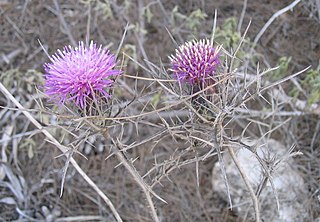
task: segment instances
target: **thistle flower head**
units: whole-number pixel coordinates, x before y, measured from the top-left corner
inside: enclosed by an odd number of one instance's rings
[[[203,83],[209,77],[214,76],[215,71],[217,67],[220,63],[218,51],[212,46],[212,42],[209,40],[202,39],[204,40],[196,41],[196,40],[188,42],[176,49],[176,54],[169,56],[170,61],[171,59],[172,66],[169,70],[173,72],[178,80],[181,82],[185,82],[186,81],[192,84],[196,84]]]
[[[111,78],[120,74],[121,74],[121,70],[114,69],[116,65],[116,59],[114,55],[110,54],[108,50],[102,48],[101,44],[98,48],[95,43],[91,42],[87,48],[83,42],[79,42],[79,46],[74,48],[70,46],[64,47],[63,51],[59,50],[53,55],[49,57],[52,62],[44,64],[45,74],[45,93],[53,100],[59,103],[63,103],[67,101],[71,101],[75,103],[75,105],[83,109],[89,101],[92,101],[102,96],[107,98],[111,96],[107,92],[113,82]]]

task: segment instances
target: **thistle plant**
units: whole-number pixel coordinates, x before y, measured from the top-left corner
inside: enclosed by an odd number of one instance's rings
[[[227,151],[231,156],[240,173],[249,192],[253,203],[256,221],[260,221],[260,215],[258,199],[241,166],[232,147],[237,143],[241,144],[241,140],[234,140],[232,134],[226,130],[228,125],[233,125],[233,119],[236,115],[236,110],[246,108],[249,101],[255,97],[246,92],[252,91],[254,95],[259,95],[261,91],[258,78],[254,79],[251,84],[257,84],[256,90],[252,86],[248,86],[235,76],[235,70],[229,67],[223,70],[218,74],[221,62],[219,58],[221,48],[215,49],[212,42],[208,40],[202,40],[198,41],[188,42],[177,49],[175,55],[169,57],[173,66],[169,69],[174,75],[180,84],[185,84],[191,86],[192,88],[185,100],[187,105],[190,109],[192,125],[186,131],[187,138],[194,150],[202,151],[204,147],[210,147],[208,153],[203,156],[202,161],[211,156],[215,150],[219,161],[226,188],[228,195],[230,206],[232,206],[231,196],[230,196],[228,180],[222,159],[222,153]],[[226,53],[226,61],[230,59],[232,65],[235,56],[230,57],[231,53]]]
[[[207,39],[203,39],[199,41],[195,40],[188,42],[176,49],[176,54],[169,56],[173,67],[168,70],[173,72],[176,78],[181,82],[187,82],[191,84],[197,84],[201,85],[205,83],[214,78],[215,71],[220,63],[219,56],[219,51],[214,48],[213,43]]]
[[[74,48],[70,46],[64,47],[63,51],[59,50],[53,55],[49,57],[52,62],[44,64],[45,74],[45,92],[49,97],[52,100],[59,104],[63,104],[69,102],[82,109],[87,107],[94,103],[100,104],[104,99],[108,99],[111,95],[108,93],[116,76],[120,75],[122,71],[115,68],[117,63],[115,56],[101,46],[97,47],[97,44],[92,41],[88,47],[83,42],[79,42],[78,47]]]
[[[144,192],[149,205],[151,209],[154,220],[159,221],[152,199],[152,195],[165,202],[165,201],[152,191],[152,189],[145,183],[144,179],[140,176],[132,163],[121,151],[122,143],[122,134],[117,136],[110,135],[110,128],[114,128],[118,125],[122,126],[116,118],[128,105],[123,108],[117,102],[117,98],[113,97],[111,92],[116,77],[123,73],[121,70],[116,68],[116,57],[107,50],[99,47],[92,40],[88,47],[83,42],[79,42],[78,47],[74,48],[70,46],[64,48],[63,51],[59,50],[53,56],[49,56],[51,62],[44,65],[45,73],[45,93],[50,99],[58,104],[63,104],[72,111],[74,106],[81,112],[72,114],[75,116],[69,122],[68,130],[73,131],[75,135],[79,130],[82,134],[77,137],[77,140],[70,144],[74,149],[69,150],[70,155],[66,162],[62,182],[61,195],[62,192],[64,180],[71,156],[77,149],[80,144],[85,142],[92,136],[101,135],[104,139],[104,144],[110,146],[113,153],[118,159],[121,164],[125,167]],[[78,122],[73,120],[79,118],[79,114],[83,117],[80,121],[80,128]],[[120,110],[117,113],[111,112],[115,106]],[[110,111],[106,116],[105,108]],[[118,214],[114,212],[116,218]]]
[[[219,49],[213,48],[213,42],[208,39],[203,39],[199,41],[194,40],[186,43],[182,45],[176,50],[176,54],[169,56],[172,66],[169,70],[173,73],[175,78],[179,81],[180,84],[185,84],[192,87],[189,93],[193,94],[203,90],[203,92],[196,96],[192,96],[192,104],[197,110],[199,112],[207,116],[208,113],[211,113],[211,109],[207,107],[208,105],[207,101],[211,100],[214,93],[215,89],[214,85],[217,80],[216,72],[221,62],[219,58],[220,54]]]

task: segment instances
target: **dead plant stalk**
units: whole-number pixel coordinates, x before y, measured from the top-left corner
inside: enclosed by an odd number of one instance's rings
[[[149,185],[146,184],[131,162],[129,162],[120,149],[122,145],[119,141],[115,141],[113,138],[112,139],[108,133],[105,129],[102,133],[106,140],[110,138],[114,145],[113,148],[114,153],[120,162],[129,172],[133,178],[141,188],[143,191],[145,195],[151,211],[152,216],[154,220],[154,221],[158,222],[160,221],[157,215],[157,214],[152,198],[150,194],[152,194],[160,200],[166,203],[166,201],[164,200],[155,193],[152,190]]]

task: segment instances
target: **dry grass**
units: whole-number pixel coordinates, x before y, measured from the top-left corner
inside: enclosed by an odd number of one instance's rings
[[[115,220],[134,221],[241,221],[240,215],[229,209],[232,196],[227,203],[211,187],[211,171],[217,161],[223,166],[222,157],[225,152],[233,153],[233,144],[243,145],[241,140],[247,137],[263,140],[267,138],[276,139],[289,148],[293,144],[304,154],[293,159],[308,188],[305,198],[305,205],[309,211],[308,220],[319,218],[319,136],[319,106],[317,102],[309,107],[303,98],[290,98],[288,87],[299,84],[300,75],[304,75],[306,65],[319,63],[315,56],[302,57],[300,53],[284,46],[278,51],[277,44],[283,45],[285,23],[296,27],[305,13],[304,6],[315,12],[315,3],[295,6],[295,14],[284,14],[295,17],[296,23],[280,16],[264,32],[254,49],[250,42],[273,14],[290,3],[284,4],[274,1],[271,7],[256,3],[248,3],[243,9],[243,2],[231,6],[233,1],[222,4],[218,0],[215,5],[201,1],[176,2],[168,1],[124,1],[120,4],[116,1],[54,1],[50,2],[36,1],[15,2],[5,1],[0,3],[1,32],[0,43],[0,81],[8,91],[1,90],[4,96],[0,98],[1,153],[0,178],[0,219],[23,221],[111,221]],[[75,45],[78,40],[86,40],[86,36],[106,46],[119,55],[126,74],[118,79],[111,105],[107,104],[105,113],[89,117],[79,117],[74,110],[57,109],[47,103],[41,91],[42,79],[42,64],[48,60],[38,42],[38,38],[50,54],[67,44]],[[175,45],[193,38],[211,37],[214,11],[218,7],[216,34],[222,33],[224,19],[235,14],[239,17],[245,11],[237,42],[222,48],[224,62],[217,75],[216,84],[199,91],[178,85],[167,72],[169,55],[174,51]],[[293,65],[288,74],[277,80],[270,80],[275,68],[271,68],[281,51],[292,53]],[[247,185],[253,203],[249,207],[259,217],[259,194],[252,188],[235,155],[231,155]],[[316,37],[308,48],[312,54],[318,43]],[[266,11],[263,17],[255,15],[251,9]],[[304,21],[304,27],[314,27],[314,21]],[[221,172],[228,190],[228,180],[222,166]],[[281,31],[279,35],[273,32],[272,27],[280,27]],[[297,45],[302,46],[306,40],[298,38]],[[207,95],[211,88],[215,90],[214,96]],[[195,12],[198,8],[207,13],[207,18],[201,11]],[[255,155],[255,146],[248,147]],[[246,26],[251,16],[252,26]],[[62,156],[57,147],[67,155]],[[86,153],[86,160],[79,152]],[[300,30],[293,30],[297,36]],[[264,58],[264,52],[271,52]],[[273,172],[268,167],[265,172]],[[17,108],[17,102],[23,106]],[[63,194],[60,198],[63,185]]]

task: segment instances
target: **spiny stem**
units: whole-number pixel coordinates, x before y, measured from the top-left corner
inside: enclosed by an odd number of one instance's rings
[[[159,222],[159,220],[152,198],[150,194],[154,195],[156,197],[162,201],[166,203],[166,201],[164,200],[155,193],[152,190],[149,185],[146,184],[131,162],[127,160],[127,159],[121,151],[119,147],[121,147],[121,144],[113,139],[112,137],[111,140],[112,141],[114,145],[113,149],[116,156],[120,162],[129,172],[133,178],[141,188],[145,194],[148,203],[151,210],[151,213],[154,221]],[[103,131],[102,134],[106,139],[110,139],[110,136],[107,131]]]
[[[240,164],[236,156],[232,147],[228,146],[228,150],[233,161],[238,169],[241,176],[246,186],[249,191],[253,204],[255,212],[256,222],[260,222],[260,217],[259,204],[258,199],[250,183],[248,178]]]

